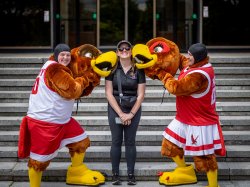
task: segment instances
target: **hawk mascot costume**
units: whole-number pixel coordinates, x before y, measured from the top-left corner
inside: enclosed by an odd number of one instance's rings
[[[83,162],[86,150],[90,145],[90,140],[84,130],[76,120],[71,116],[75,99],[89,95],[95,87],[99,85],[101,76],[108,76],[115,65],[117,60],[116,54],[113,51],[102,53],[94,46],[87,44],[80,46],[71,50],[66,44],[60,44],[55,47],[54,53],[41,69],[40,73],[37,77],[30,96],[29,107],[27,114],[23,119],[20,126],[18,149],[18,158],[29,158],[28,163],[28,170],[30,185],[32,187],[40,187],[43,171],[47,168],[51,160],[55,157],[60,149],[65,146],[69,149],[69,153],[71,158],[71,163],[67,169],[66,184],[94,186],[105,183],[105,177],[98,171],[90,170]],[[58,62],[59,54],[64,52],[72,60],[66,65]]]
[[[138,68],[144,68],[146,75],[152,79],[157,79],[161,81],[169,93],[176,95],[176,101],[177,113],[175,118],[168,126],[163,133],[161,155],[169,157],[175,162],[177,166],[174,171],[168,172],[159,172],[159,180],[160,184],[169,185],[178,185],[196,183],[197,179],[193,165],[189,165],[185,163],[184,155],[189,155],[193,157],[196,171],[206,173],[208,180],[208,187],[218,187],[217,176],[218,167],[215,155],[225,156],[225,148],[224,141],[218,115],[215,110],[215,97],[213,97],[215,93],[215,79],[213,69],[210,63],[208,62],[209,58],[205,47],[200,44],[193,45],[188,49],[195,60],[194,64],[189,66],[189,59],[180,54],[178,47],[175,43],[164,38],[160,37],[151,39],[146,45],[140,44],[135,45],[133,49],[132,54]],[[180,74],[177,80],[174,77],[179,68]],[[152,59],[158,59],[153,62]]]

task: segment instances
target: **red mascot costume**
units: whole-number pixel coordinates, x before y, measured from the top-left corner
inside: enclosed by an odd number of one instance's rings
[[[162,147],[161,151],[162,155],[172,158],[177,166],[175,170],[171,172],[161,172],[159,179],[160,184],[169,185],[176,185],[196,183],[197,179],[194,167],[186,164],[184,156],[187,155],[192,156],[194,160],[196,171],[206,173],[208,179],[209,187],[218,187],[217,176],[218,167],[215,154],[224,156],[226,152],[222,132],[220,125],[219,118],[216,112],[215,83],[215,77],[213,68],[209,61],[206,47],[202,44],[198,43],[190,46],[188,53],[189,59],[180,54],[176,44],[164,38],[154,38],[145,45],[138,44],[133,50],[133,56],[137,62],[138,68],[146,68],[145,72],[148,77],[161,80],[169,93],[176,95],[176,108],[177,110],[175,119],[170,123],[163,133]],[[149,64],[150,54],[158,56],[155,64]],[[173,77],[179,68],[180,74],[177,80]]]
[[[89,95],[92,91],[100,82],[100,76],[106,76],[110,74],[112,69],[116,65],[117,58],[114,52],[101,53],[98,49],[91,45],[86,44],[72,50],[65,44],[58,44],[54,50],[54,54],[43,66],[37,77],[30,96],[29,103],[29,108],[27,114],[23,119],[20,127],[18,151],[19,158],[25,158],[29,157],[28,166],[28,172],[31,187],[40,187],[43,172],[48,166],[50,162],[57,154],[59,149],[65,146],[69,149],[71,159],[71,163],[68,168],[67,172],[66,183],[80,185],[94,186],[105,183],[105,177],[98,171],[90,170],[83,162],[86,150],[90,145],[90,140],[85,131],[75,119],[71,117],[75,99]]]

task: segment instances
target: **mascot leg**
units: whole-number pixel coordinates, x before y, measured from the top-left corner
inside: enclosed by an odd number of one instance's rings
[[[87,139],[84,140],[67,146],[68,147],[70,151],[72,164],[68,167],[66,181],[67,184],[86,185],[89,186],[97,186],[100,184],[106,183],[105,182],[105,178],[101,173],[97,171],[93,171],[89,169],[88,168],[83,162],[85,154],[86,153],[81,151],[86,151],[86,148],[89,146],[85,146],[87,141],[90,141]],[[85,148],[83,149],[79,149],[80,146],[81,148],[83,144]],[[74,151],[77,150],[79,151]]]
[[[217,178],[218,174],[217,176],[218,171],[218,167],[215,155],[208,155],[206,156],[200,156],[194,157],[195,167],[196,165],[196,170],[199,172],[206,172],[208,180],[208,184],[210,184],[206,187],[219,187]]]
[[[49,165],[50,161],[45,162],[41,162],[31,159],[30,159],[28,163],[28,167],[29,167],[28,171],[30,184],[30,187],[40,187],[41,183],[42,175],[43,172],[47,167]]]
[[[29,175],[30,187],[40,187],[41,183],[42,173],[41,171],[37,171],[33,168],[31,168],[33,167],[29,168],[28,173]]]
[[[220,187],[218,186],[217,175],[217,170],[211,171],[213,170],[209,170],[207,173],[207,176],[209,185],[206,187]]]
[[[175,185],[188,184],[197,183],[197,179],[194,168],[192,165],[186,165],[184,157],[184,154],[183,149],[180,148],[164,138],[163,139],[162,144],[162,148],[161,152],[163,156],[171,157],[176,164],[177,164],[177,168],[174,171],[170,172],[164,172],[160,174],[159,181],[160,184],[169,185]]]
[[[172,157],[173,161],[177,164],[178,167],[186,167],[186,163],[184,157],[180,158],[180,156],[178,155],[174,157]]]

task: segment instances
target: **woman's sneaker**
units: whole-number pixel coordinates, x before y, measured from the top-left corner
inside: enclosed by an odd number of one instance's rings
[[[136,185],[136,180],[134,175],[133,174],[129,174],[128,177],[128,183],[126,184],[131,185]]]
[[[120,185],[121,184],[121,180],[118,174],[114,174],[112,177],[112,185]]]

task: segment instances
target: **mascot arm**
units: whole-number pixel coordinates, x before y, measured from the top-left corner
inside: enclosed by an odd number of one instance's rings
[[[161,70],[160,70],[158,74],[157,72],[157,75],[158,79],[162,81],[163,82],[166,78],[167,80],[168,76],[172,77],[172,75],[171,74],[166,72],[167,71]]]
[[[72,73],[70,69],[60,64],[53,64],[48,67],[46,72],[45,73],[45,78],[47,86],[56,92],[61,96],[67,99],[76,99],[80,97],[82,93],[84,88],[88,86],[89,82],[84,76],[80,77],[74,79]]]
[[[87,96],[92,93],[93,89],[100,84],[100,79],[99,75],[95,74],[97,73],[89,72],[85,72],[85,76],[89,78],[86,80],[89,80],[88,86],[85,87],[82,92],[81,97],[86,96]]]
[[[180,63],[179,67],[180,71],[184,68],[188,66],[189,64],[189,59],[183,55],[181,53],[180,55]]]
[[[177,96],[188,96],[188,95],[201,93],[205,91],[208,85],[208,81],[206,77],[203,74],[199,73],[193,73],[186,76],[182,79],[180,80],[176,80],[171,74],[167,73],[162,81],[164,85],[164,86],[168,91],[170,93]]]

